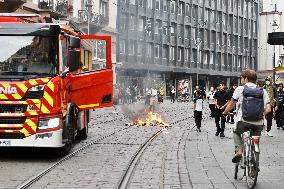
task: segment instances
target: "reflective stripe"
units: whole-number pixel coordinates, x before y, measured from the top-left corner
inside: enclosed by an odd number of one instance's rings
[[[94,104],[84,105],[79,106],[79,108],[87,108],[98,107],[99,105],[99,103]]]

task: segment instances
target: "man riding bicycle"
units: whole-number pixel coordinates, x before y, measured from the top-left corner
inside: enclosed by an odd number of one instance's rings
[[[263,117],[271,111],[271,107],[269,103],[269,97],[266,91],[260,88],[257,88],[256,82],[257,78],[256,72],[252,70],[246,70],[241,73],[241,82],[242,86],[237,87],[234,92],[231,100],[223,113],[224,116],[229,115],[231,109],[233,109],[237,104],[236,122],[234,130],[233,135],[235,146],[235,154],[232,160],[233,163],[236,163],[240,161],[242,157],[243,145],[241,137],[241,134],[245,132],[249,128],[254,127],[251,133],[252,136],[260,136],[264,125],[264,121]],[[250,94],[253,96],[246,96],[251,93],[259,93],[260,95]],[[258,111],[261,115],[258,117],[252,117],[257,114]],[[249,101],[254,98],[256,99],[251,103]],[[247,116],[251,112],[251,117]],[[243,100],[245,96],[245,102]],[[249,107],[248,104],[252,104]],[[248,107],[242,107],[246,105]]]

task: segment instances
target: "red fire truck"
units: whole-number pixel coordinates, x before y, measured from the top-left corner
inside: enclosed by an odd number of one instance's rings
[[[112,71],[111,48],[111,36],[106,36],[86,35],[81,33],[77,33],[65,25],[41,23],[26,23],[24,17],[12,15],[0,15],[0,147],[43,147],[56,148],[63,154],[68,154],[72,148],[72,144],[75,139],[86,139],[88,133],[89,109],[99,108],[112,106]]]

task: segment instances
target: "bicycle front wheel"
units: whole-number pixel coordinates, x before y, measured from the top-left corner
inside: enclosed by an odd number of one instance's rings
[[[249,152],[246,164],[246,172],[247,170],[246,180],[247,184],[250,189],[254,188],[257,182],[257,179],[259,170],[258,166],[259,158],[259,153],[254,151],[254,146],[251,146],[250,152]]]

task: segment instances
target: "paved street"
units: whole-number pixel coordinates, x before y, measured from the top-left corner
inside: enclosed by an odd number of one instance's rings
[[[225,134],[227,138],[216,137],[214,121],[208,118],[208,113],[205,113],[201,133],[196,133],[192,116],[192,103],[178,103],[172,104],[167,101],[159,106],[159,110],[165,117],[167,122],[172,124],[172,128],[163,131],[144,152],[130,180],[129,188],[160,188],[192,188],[196,189],[217,188],[227,189],[232,188],[246,188],[246,181],[234,181],[233,176],[233,166],[231,159],[233,150],[232,125],[228,124]],[[119,181],[131,158],[143,143],[161,128],[157,127],[147,127],[125,126],[128,121],[127,115],[134,116],[133,106],[127,108],[119,106],[115,109],[111,108],[92,111],[92,120],[90,126],[89,138],[85,141],[75,145],[74,150],[96,138],[116,132],[114,135],[110,136],[91,146],[74,157],[64,162],[30,187],[35,189],[40,188],[116,188]],[[261,156],[259,181],[256,188],[281,188],[284,183],[284,148],[281,144],[284,139],[284,131],[273,128],[274,138],[264,136],[261,140]],[[12,155],[3,154],[0,163],[0,173],[1,183],[5,183],[0,188],[15,188],[28,178],[36,174],[58,159],[50,157],[46,158],[41,156],[21,155],[12,154]],[[122,112],[127,112],[126,118]]]

